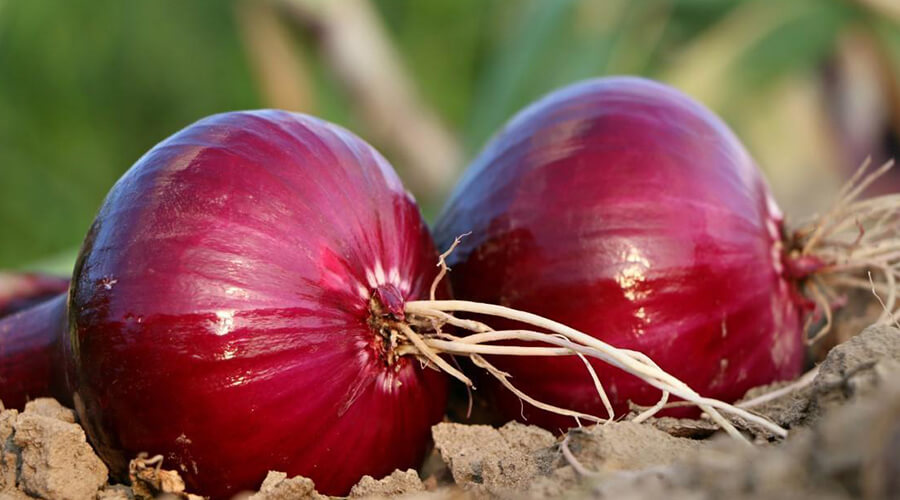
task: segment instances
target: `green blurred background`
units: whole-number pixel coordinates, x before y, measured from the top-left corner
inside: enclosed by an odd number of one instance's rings
[[[422,1],[408,0],[190,0],[0,0],[0,267],[68,271],[78,247],[106,192],[124,171],[157,142],[204,115],[235,109],[277,107],[307,112],[344,125],[375,145],[391,160],[430,218],[437,212],[454,179],[495,130],[518,109],[552,89],[584,78],[609,74],[640,74],[675,85],[711,107],[728,121],[764,168],[786,213],[803,216],[825,206],[845,177],[869,154],[878,162],[897,154],[900,125],[900,0],[631,0],[561,1],[465,0]],[[897,190],[897,176],[881,181],[880,191]]]

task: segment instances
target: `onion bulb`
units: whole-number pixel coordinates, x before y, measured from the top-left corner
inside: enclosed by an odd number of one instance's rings
[[[792,262],[782,216],[757,165],[725,123],[701,105],[672,88],[639,78],[616,77],[587,81],[551,93],[516,115],[471,164],[441,213],[434,230],[439,247],[448,247],[459,234],[470,233],[449,257],[454,294],[460,299],[504,305],[556,320],[622,349],[639,351],[703,396],[732,402],[752,387],[798,376],[805,358],[802,318],[808,304],[798,285],[799,261]],[[583,361],[573,357],[488,357],[523,392],[549,404],[596,415],[607,412]],[[616,367],[592,359],[591,363],[618,418],[629,411],[629,402],[646,407],[660,400],[660,390]],[[552,428],[570,428],[576,420],[522,404],[516,396],[489,381],[488,389],[503,415]]]
[[[180,471],[191,492],[218,498],[257,488],[269,469],[312,478],[321,493],[344,495],[365,474],[377,477],[420,464],[429,445],[430,427],[441,419],[446,405],[446,376],[399,352],[388,322],[402,318],[405,300],[426,297],[436,271],[437,257],[430,234],[411,195],[406,192],[389,163],[370,146],[344,129],[311,117],[276,111],[226,113],[206,118],[171,136],[143,156],[113,187],[88,233],[76,264],[67,309],[66,338],[61,341],[64,379],[88,438],[115,475],[124,476],[129,460],[143,452],[163,455],[165,466]],[[15,361],[0,357],[0,372]],[[35,321],[57,322],[51,315],[40,315]]]

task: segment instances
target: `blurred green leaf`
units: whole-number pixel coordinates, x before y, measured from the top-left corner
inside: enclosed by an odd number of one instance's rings
[[[510,115],[513,111],[526,103],[533,95],[525,91],[538,68],[537,62],[553,36],[566,28],[564,22],[573,4],[573,0],[560,0],[551,2],[532,1],[516,4],[519,8],[507,6],[508,14],[514,20],[513,31],[486,60],[480,69],[481,74],[470,109],[470,116],[464,140],[466,148],[471,151],[480,146]]]
[[[18,1],[0,0],[0,227],[0,267],[44,266],[46,257],[66,268],[110,186],[132,163],[157,142],[202,116],[229,110],[258,107],[262,102],[235,22],[232,2],[217,0],[133,0],[60,0]],[[897,19],[850,0],[451,0],[424,2],[413,0],[373,0],[426,102],[458,133],[470,158],[513,114],[548,91],[584,78],[624,72],[671,80],[713,107],[739,130],[773,88],[795,77],[824,79],[836,42],[848,28],[872,30],[882,42],[895,87],[900,73],[900,30]],[[295,26],[296,44],[309,64],[317,114],[355,130],[363,130],[339,76],[328,72],[314,27]],[[424,211],[434,213],[438,205],[430,203]]]
[[[114,180],[155,143],[202,116],[235,108],[256,107],[257,99],[236,36],[228,4],[210,0],[186,3],[176,1],[134,2],[72,0],[5,3],[0,20],[0,138],[0,225],[4,230],[4,244],[0,245],[0,266],[14,266],[79,244],[94,214]]]

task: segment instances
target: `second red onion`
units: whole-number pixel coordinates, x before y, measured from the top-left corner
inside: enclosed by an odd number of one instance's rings
[[[518,114],[472,163],[445,207],[434,230],[440,247],[445,248],[460,234],[472,232],[449,258],[455,294],[461,299],[500,304],[560,321],[620,348],[639,350],[702,395],[732,402],[751,387],[796,376],[800,372],[804,349],[799,296],[783,265],[782,217],[757,166],[727,126],[704,107],[669,87],[636,78],[606,78],[582,83],[554,92]],[[504,357],[487,357],[511,376],[511,381],[528,395],[557,406],[601,416],[606,412],[582,361],[573,357]],[[660,391],[618,369],[594,360],[593,364],[619,417],[628,410],[628,402],[650,406],[659,399]],[[552,428],[573,426],[576,421],[526,405],[487,379],[503,415]]]

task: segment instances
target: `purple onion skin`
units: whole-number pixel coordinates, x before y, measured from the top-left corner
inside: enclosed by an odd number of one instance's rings
[[[426,299],[438,256],[418,208],[388,163],[366,143],[341,128],[310,117],[278,111],[223,113],[197,122],[159,144],[139,160],[112,189],[90,231],[77,262],[68,309],[75,406],[94,446],[116,474],[123,474],[129,460],[140,452],[165,455],[164,467],[179,470],[192,492],[220,499],[258,487],[269,469],[312,478],[320,492],[342,496],[365,474],[380,478],[397,468],[418,467],[429,445],[430,426],[443,418],[447,394],[445,376],[406,357],[387,367],[380,338],[369,325],[369,298],[379,286],[390,296]]]
[[[7,316],[0,319],[0,399],[5,407],[10,408],[22,409],[27,401],[38,397],[55,396],[65,403],[72,403],[65,379],[65,371],[61,369],[63,365],[64,339],[66,331],[66,294],[59,294],[52,299],[46,300],[37,305]]]
[[[0,318],[4,317],[51,299],[68,290],[69,282],[67,278],[35,273],[0,272]]]
[[[615,77],[584,82],[551,93],[515,116],[469,167],[445,207],[434,229],[439,248],[446,248],[458,234],[472,232],[449,258],[454,295],[462,299],[495,303],[536,313],[580,329],[617,347],[639,350],[703,395],[733,401],[753,386],[794,377],[801,371],[804,347],[796,290],[782,265],[781,215],[757,166],[728,127],[709,110],[672,88],[639,78]],[[606,413],[583,362],[576,357],[554,358],[508,357],[492,361],[512,375],[511,382],[533,397],[552,404],[604,417]],[[628,400],[643,405],[655,404],[661,392],[618,369],[594,360],[593,364],[619,417],[628,411]],[[504,416],[554,429],[574,426],[574,419],[556,416],[523,404],[507,390],[486,384]]]

